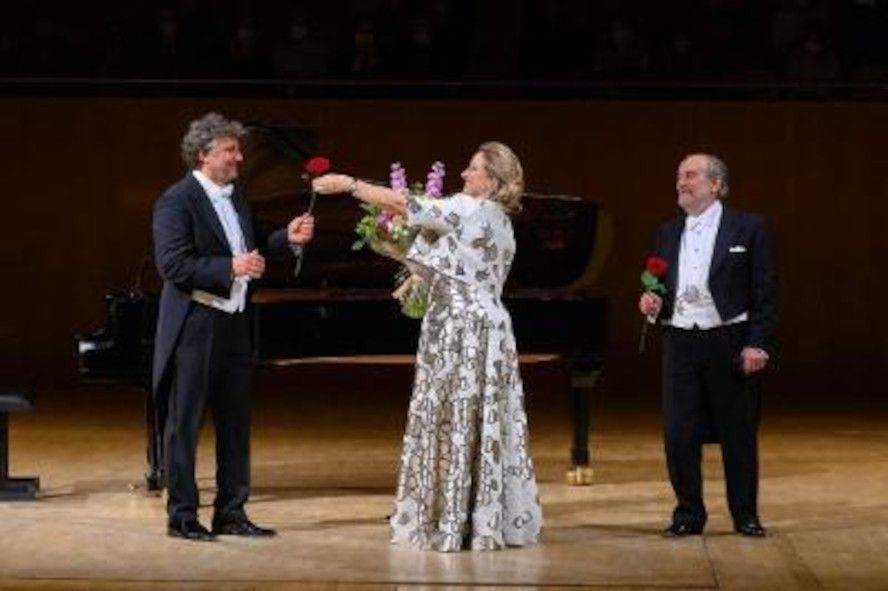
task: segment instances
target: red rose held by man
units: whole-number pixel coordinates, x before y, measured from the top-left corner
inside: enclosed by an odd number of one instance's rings
[[[315,156],[310,158],[305,165],[305,172],[312,176],[316,176],[324,174],[330,170],[331,165],[329,159],[323,156]]]
[[[649,256],[646,261],[645,266],[646,270],[655,277],[662,277],[665,273],[668,267],[668,263],[663,258],[656,256]]]

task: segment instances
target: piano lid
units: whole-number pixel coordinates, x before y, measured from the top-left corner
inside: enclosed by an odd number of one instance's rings
[[[603,255],[602,233],[607,231],[606,220],[594,202],[573,196],[526,193],[523,198],[523,211],[513,218],[517,245],[517,256],[505,290],[577,288],[579,282],[589,282],[590,270]],[[352,251],[352,245],[355,241],[354,226],[363,214],[357,202],[348,196],[325,196],[316,201],[314,212],[317,219],[316,236],[307,248],[299,279],[292,278],[292,260],[270,261],[266,274],[259,286],[269,288],[313,288],[392,289],[398,264],[366,250]],[[302,176],[304,162],[317,151],[318,135],[315,130],[265,122],[250,122],[242,178],[256,218],[280,225],[307,208],[309,201],[308,187]]]

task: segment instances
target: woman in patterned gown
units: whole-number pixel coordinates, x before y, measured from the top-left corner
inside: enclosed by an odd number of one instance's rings
[[[416,362],[416,373],[403,442],[395,508],[391,518],[391,543],[447,552],[465,549],[490,550],[536,543],[543,523],[534,469],[528,446],[528,426],[511,319],[500,298],[516,251],[510,214],[519,211],[524,182],[521,164],[509,147],[495,141],[482,144],[463,173],[464,190],[444,200],[412,196],[335,173],[314,179],[314,189],[321,194],[349,192],[358,199],[406,216],[409,227],[421,230],[406,255],[409,267],[423,276],[429,287],[429,306],[422,323]]]

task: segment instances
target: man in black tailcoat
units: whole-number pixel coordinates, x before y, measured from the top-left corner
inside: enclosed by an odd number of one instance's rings
[[[242,189],[234,184],[242,159],[240,140],[246,133],[244,126],[213,112],[192,122],[182,141],[182,154],[189,172],[158,199],[154,208],[153,229],[155,259],[164,283],[160,303],[154,354],[153,389],[158,403],[167,407],[164,441],[169,536],[195,540],[213,540],[216,535],[273,536],[274,530],[257,526],[248,519],[244,506],[249,495],[250,471],[249,461],[251,360],[248,283],[265,273],[265,255],[292,250],[298,255],[313,235],[314,221],[310,215],[296,216],[286,227],[267,233],[253,219]],[[198,491],[195,479],[195,458],[200,429],[206,409],[211,409],[216,433],[217,485],[211,531],[198,522]]]
[[[663,282],[666,292],[663,298],[649,291],[641,295],[638,309],[650,319],[659,318],[664,327],[663,354],[663,406],[667,467],[677,503],[670,524],[663,533],[668,536],[701,535],[707,518],[702,493],[701,458],[704,439],[710,426],[721,447],[729,506],[736,533],[757,537],[766,535],[758,516],[758,462],[757,433],[760,411],[759,373],[767,366],[773,350],[773,335],[776,319],[776,286],[772,239],[763,217],[739,211],[721,202],[728,193],[728,174],[726,164],[710,154],[691,154],[679,165],[676,183],[679,205],[686,214],[663,225],[658,231],[654,254],[669,263]]]

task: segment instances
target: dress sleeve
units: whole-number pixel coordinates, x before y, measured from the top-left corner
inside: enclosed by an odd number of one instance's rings
[[[459,205],[459,200],[456,196],[443,199],[431,198],[423,196],[412,196],[407,196],[407,223],[409,227],[433,231],[440,235],[451,232],[462,224],[463,214]]]

